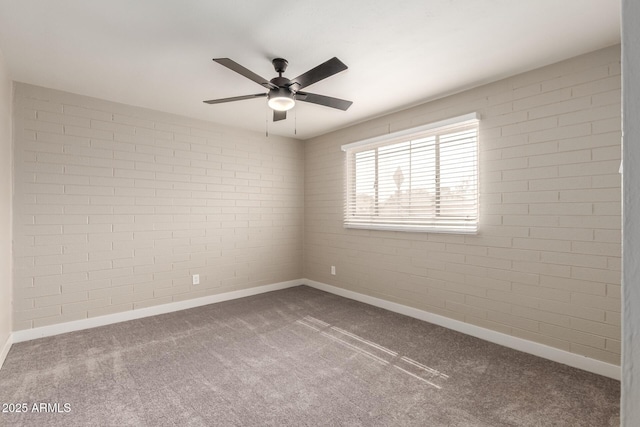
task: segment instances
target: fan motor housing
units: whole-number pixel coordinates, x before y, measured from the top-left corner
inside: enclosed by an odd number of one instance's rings
[[[283,77],[276,77],[270,80],[270,82],[280,88],[288,88],[290,84],[290,79]]]

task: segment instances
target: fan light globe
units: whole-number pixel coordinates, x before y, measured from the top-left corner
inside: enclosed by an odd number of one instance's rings
[[[274,110],[279,111],[287,111],[293,108],[295,104],[293,93],[281,89],[279,90],[273,90],[269,93],[268,102],[268,106]]]
[[[276,97],[268,99],[268,106],[274,110],[279,111],[287,111],[293,108],[296,102],[291,98],[285,97]]]

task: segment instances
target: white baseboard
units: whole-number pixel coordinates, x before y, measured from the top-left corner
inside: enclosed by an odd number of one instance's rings
[[[498,332],[408,306],[355,292],[312,280],[304,279],[303,283],[311,287],[334,294],[415,318],[491,342],[553,361],[594,373],[617,380],[621,380],[621,368],[618,366],[527,340]]]
[[[301,285],[302,280],[291,280],[291,281],[259,286],[251,288],[182,301],[165,304],[113,314],[47,326],[13,332],[12,338],[15,343],[81,330],[162,314],[193,308],[214,303],[236,299]]]
[[[2,367],[11,347],[13,342],[13,334],[9,334],[6,341],[2,347],[0,351],[0,368],[3,368]]]
[[[80,330],[182,310],[288,288],[304,284],[317,289],[415,318],[507,347],[580,369],[618,380],[622,379],[620,367],[573,353],[498,332],[408,306],[307,279],[299,279],[214,295],[119,313],[14,332],[8,339],[0,353],[0,368],[12,344],[39,338]]]

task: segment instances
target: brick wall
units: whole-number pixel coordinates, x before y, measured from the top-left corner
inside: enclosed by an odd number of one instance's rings
[[[300,141],[235,130],[196,120],[22,84],[15,84],[15,250],[14,330],[21,330],[300,278],[302,274],[303,147]],[[200,274],[200,285],[192,285],[191,274]]]
[[[12,330],[12,321],[11,317],[12,307],[12,275],[11,271],[12,253],[12,233],[11,229],[12,207],[12,142],[11,125],[12,85],[2,52],[0,50],[0,367],[9,348],[7,344]]]
[[[306,141],[305,146],[305,238],[304,277],[358,292],[417,307],[427,311],[614,364],[620,364],[620,259],[621,255],[620,204],[620,47],[615,46],[405,110]],[[339,146],[343,144],[475,111],[480,112],[480,232],[474,236],[357,230],[342,228],[344,155]],[[330,265],[336,265],[337,276],[330,275]]]

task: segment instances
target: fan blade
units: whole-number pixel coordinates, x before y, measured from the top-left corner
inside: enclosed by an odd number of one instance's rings
[[[257,94],[241,96],[226,98],[222,99],[210,100],[203,101],[204,103],[211,104],[216,104],[236,101],[248,99],[250,99],[262,97],[266,97],[268,95],[265,93],[259,93],[261,94]]]
[[[274,110],[273,119],[274,122],[286,119],[286,111],[280,111]]]
[[[262,77],[256,74],[232,60],[228,58],[215,58],[212,60],[247,78],[257,83],[266,88],[271,89],[277,89],[278,87]]]
[[[291,80],[291,84],[297,84],[296,90],[306,87],[349,68],[336,57],[333,58],[297,77]]]
[[[296,92],[296,100],[312,103],[346,111],[352,104],[353,102],[337,98],[305,92]]]

